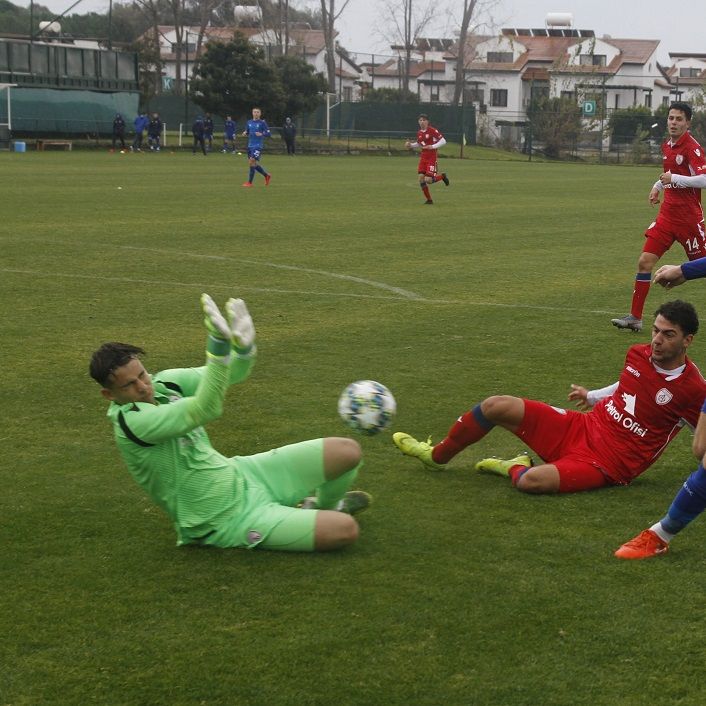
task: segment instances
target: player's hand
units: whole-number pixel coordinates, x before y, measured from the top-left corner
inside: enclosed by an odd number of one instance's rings
[[[412,143],[410,141],[406,141],[405,143],[405,147],[408,149],[412,149],[411,148]]]
[[[661,174],[659,178],[660,182],[664,185],[666,185],[671,184],[672,180],[672,175],[671,171],[667,171],[667,172]]]
[[[653,187],[650,192],[648,197],[649,201],[652,205],[656,205],[660,203],[660,191],[657,187]]]
[[[246,352],[250,350],[254,344],[255,340],[255,330],[253,321],[243,300],[231,298],[226,304],[226,315],[228,319],[230,332],[234,346],[239,352]]]
[[[211,335],[215,338],[222,340],[230,340],[232,336],[231,327],[211,297],[204,292],[201,296],[201,304],[204,315],[204,324]]]
[[[682,271],[681,266],[677,265],[662,265],[656,272],[654,276],[654,282],[662,286],[667,289],[683,284],[686,280]]]
[[[588,402],[588,390],[584,387],[573,384],[571,386],[571,390],[568,396],[569,400],[575,401],[575,406],[580,409],[585,410],[590,409],[591,406]]]

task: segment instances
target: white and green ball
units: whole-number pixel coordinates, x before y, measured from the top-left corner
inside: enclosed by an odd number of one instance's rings
[[[338,411],[341,418],[350,428],[359,433],[367,435],[374,435],[389,427],[396,411],[396,402],[390,390],[384,385],[378,382],[370,380],[359,380],[348,385],[341,394],[338,403]]]

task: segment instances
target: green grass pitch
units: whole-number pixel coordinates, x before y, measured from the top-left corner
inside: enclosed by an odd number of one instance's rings
[[[455,459],[447,472],[431,474],[397,452],[388,433],[362,440],[366,461],[358,486],[374,494],[374,507],[361,517],[362,539],[350,550],[322,556],[177,548],[170,524],[133,483],[116,452],[98,388],[87,375],[87,357],[104,340],[122,340],[146,347],[148,370],[201,364],[205,344],[197,297],[205,290],[220,302],[242,295],[258,330],[259,361],[248,383],[230,389],[224,418],[208,427],[216,448],[227,454],[250,454],[304,438],[347,433],[335,410],[344,385],[361,377],[379,380],[393,391],[399,407],[393,429],[440,439],[457,416],[488,394],[512,393],[564,405],[571,382],[597,388],[616,380],[627,345],[650,338],[616,331],[608,320],[627,311],[643,232],[656,212],[646,202],[657,168],[444,159],[452,186],[434,185],[434,207],[423,207],[414,158],[263,156],[273,182],[245,191],[246,157],[165,153],[154,154],[38,153],[0,154],[0,305],[2,328],[0,555],[0,704],[208,705],[605,705],[704,704],[704,521],[698,521],[678,538],[668,556],[648,562],[618,562],[613,549],[658,518],[693,465],[688,432],[681,435],[656,466],[630,487],[562,497],[529,497],[499,479],[471,472],[475,459],[518,452],[517,439],[499,429]],[[676,295],[693,302],[706,319],[706,286],[696,281],[671,293],[651,291],[647,311]],[[690,349],[694,360],[706,369],[706,329]],[[680,263],[684,253],[675,248],[663,262]]]

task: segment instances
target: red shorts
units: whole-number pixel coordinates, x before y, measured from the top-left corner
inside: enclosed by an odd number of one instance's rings
[[[421,174],[432,177],[437,173],[437,155],[435,150],[433,151],[429,151],[423,152],[418,165],[418,174]],[[426,156],[431,153],[431,156]]]
[[[567,493],[595,489],[616,483],[602,471],[587,441],[586,422],[586,415],[577,411],[560,409],[538,401],[524,399],[525,411],[523,421],[514,434],[545,461],[558,469],[560,479],[559,493]]]
[[[678,241],[682,246],[689,260],[695,260],[706,256],[706,240],[703,220],[689,224],[676,224],[658,217],[645,232],[646,241],[642,251],[653,254],[661,258],[674,242]]]

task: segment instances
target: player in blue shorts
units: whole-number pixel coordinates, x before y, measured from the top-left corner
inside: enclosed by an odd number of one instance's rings
[[[256,107],[252,109],[252,119],[247,121],[246,128],[242,134],[248,138],[249,175],[248,180],[242,186],[248,188],[253,186],[253,179],[256,171],[260,173],[265,177],[265,185],[268,186],[271,180],[271,176],[259,163],[264,144],[264,138],[272,136],[266,121],[261,118],[262,113],[260,108]]]

